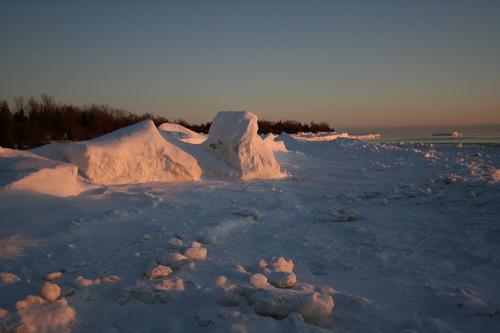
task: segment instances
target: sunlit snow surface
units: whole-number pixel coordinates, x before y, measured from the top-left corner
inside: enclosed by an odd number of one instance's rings
[[[450,146],[433,148],[420,145],[381,145],[342,137],[327,141],[302,140],[292,135],[266,137],[280,168],[289,175],[283,178],[244,181],[212,180],[181,182],[146,182],[120,185],[83,183],[88,187],[78,196],[59,197],[25,192],[14,188],[0,190],[0,274],[0,326],[4,329],[25,325],[49,332],[318,332],[495,332],[500,326],[500,255],[498,251],[500,200],[500,158],[498,149]],[[177,147],[207,166],[206,150],[196,150],[200,142],[190,143],[177,136]],[[51,303],[38,296],[49,278],[51,283],[60,286],[60,301]],[[274,280],[293,282],[295,276],[295,286],[288,289],[266,284]],[[167,276],[152,280],[145,275],[154,269]],[[0,177],[13,179],[12,173],[2,164]],[[329,297],[335,306],[330,308]]]

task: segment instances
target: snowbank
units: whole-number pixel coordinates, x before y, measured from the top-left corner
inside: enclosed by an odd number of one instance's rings
[[[211,126],[208,139],[203,144],[205,150],[211,153],[237,170],[241,180],[280,178],[284,176],[273,154],[272,146],[268,144],[268,140],[264,140],[257,135],[258,127],[256,114],[246,111],[224,111],[218,113]]]
[[[26,191],[65,197],[76,195],[90,188],[90,187],[77,180],[77,176],[78,168],[74,165],[45,158],[29,152],[9,149],[0,147],[0,185],[8,189],[16,191]]]
[[[246,112],[220,112],[214,120],[208,139],[206,135],[196,133],[178,124],[163,123],[158,129],[150,119],[89,141],[51,144],[23,152],[0,148],[0,186],[19,191],[31,191],[59,196],[77,195],[93,187],[91,183],[110,185],[153,182],[179,182],[197,180],[212,180],[259,179],[282,178],[286,174],[281,172],[273,152],[287,152],[283,142],[274,140],[275,136],[267,136],[263,139],[257,135],[257,118],[253,113]]]
[[[139,123],[119,130],[89,141],[70,143],[53,144],[41,147],[33,151],[41,155],[53,156],[53,152],[57,153],[63,160],[78,166],[79,172],[86,178],[94,182],[106,184],[122,184],[160,181],[167,182],[172,182],[200,180],[201,170],[196,160],[190,155],[166,141],[160,134],[151,119]]]

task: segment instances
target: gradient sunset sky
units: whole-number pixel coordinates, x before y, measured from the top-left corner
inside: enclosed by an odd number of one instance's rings
[[[195,123],[211,121],[219,110],[248,110],[267,120],[327,121],[334,127],[435,125],[454,124],[500,124],[500,1],[162,1],[18,1],[0,0],[0,99],[7,99],[13,111],[15,96],[40,98],[42,92],[53,96],[57,102],[79,105],[95,103],[124,109],[140,115],[147,112],[173,120],[179,118]]]

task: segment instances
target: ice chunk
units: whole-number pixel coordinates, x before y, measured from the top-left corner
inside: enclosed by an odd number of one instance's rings
[[[80,276],[78,278],[70,282],[70,284],[73,288],[78,289],[82,289],[91,286],[95,284],[99,284],[101,283],[100,279],[93,280],[82,278],[84,277]]]
[[[206,258],[207,254],[207,249],[205,248],[192,248],[194,247],[187,249],[184,253],[184,255],[188,258],[192,260],[203,260]]]
[[[269,260],[268,267],[268,268],[272,268],[273,271],[278,272],[287,272],[292,273],[294,266],[293,261],[291,260],[287,260],[282,257],[276,258],[277,257],[273,257]]]
[[[203,144],[204,149],[237,170],[240,180],[281,178],[287,174],[282,173],[273,153],[272,147],[257,134],[258,127],[256,114],[246,111],[223,111],[218,113],[214,119],[209,132],[209,137]]]
[[[294,273],[290,272],[274,271],[276,272],[271,272],[267,274],[266,275],[271,285],[278,288],[289,288],[293,287],[296,283],[297,281],[296,276]]]
[[[180,261],[183,260],[188,259],[187,257],[179,253],[168,253],[159,260],[160,265],[166,266],[170,266],[175,265]]]
[[[187,248],[187,246],[184,246],[182,240],[177,238],[171,238],[166,244],[166,248],[169,249],[181,252],[184,252]]]
[[[43,277],[44,280],[51,281],[59,279],[62,277],[62,273],[60,272],[53,272],[55,273],[51,273]]]
[[[228,281],[226,277],[224,276],[219,276],[214,279],[214,287],[216,288],[220,288],[227,284]]]

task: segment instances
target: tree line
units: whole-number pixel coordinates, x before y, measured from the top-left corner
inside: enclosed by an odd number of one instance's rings
[[[134,124],[149,118],[158,126],[163,123],[170,122],[167,118],[146,113],[141,115],[137,115],[125,110],[111,107],[107,105],[100,105],[94,104],[79,106],[68,104],[57,103],[53,97],[42,93],[40,101],[32,97],[26,99],[21,96],[15,97],[13,113],[6,100],[0,100],[0,146],[5,148],[28,149],[53,142],[76,141],[89,140]],[[272,133],[277,134],[286,133],[295,134],[301,132],[323,132],[334,131],[327,122],[304,124],[293,120],[275,121],[258,120],[258,134]],[[172,121],[198,133],[208,133],[211,123],[193,125],[181,119]]]

